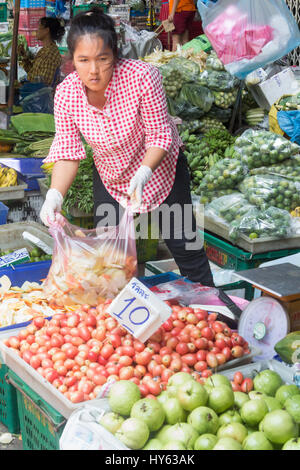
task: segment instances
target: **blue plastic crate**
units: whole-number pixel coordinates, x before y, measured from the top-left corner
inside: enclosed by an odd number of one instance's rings
[[[25,191],[29,191],[40,190],[38,182],[38,179],[46,176],[41,168],[41,166],[43,163],[42,159],[36,158],[0,158],[0,164],[14,169],[17,171],[18,175],[28,186]]]
[[[36,8],[45,7],[46,5],[46,4],[45,0],[21,0],[20,3],[20,8]]]
[[[171,272],[165,272],[167,273],[163,273],[151,276],[140,277],[139,279],[146,287],[150,288],[160,284],[172,281],[178,279],[183,278],[183,277],[175,273]],[[188,280],[185,281],[189,282]]]
[[[4,203],[0,202],[0,225],[3,225],[7,223],[7,218],[9,209]]]
[[[138,17],[147,16],[149,12],[149,9],[146,8],[144,11],[135,10],[131,8],[130,11],[130,16],[133,17]]]
[[[46,261],[42,261],[31,263],[26,263],[17,265],[13,267],[12,266],[8,267],[0,268],[0,277],[4,275],[8,276],[13,286],[21,287],[25,281],[32,282],[41,282],[41,280],[47,277],[52,261],[48,260]]]

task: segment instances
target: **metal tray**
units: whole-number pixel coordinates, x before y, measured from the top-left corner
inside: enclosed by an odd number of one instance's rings
[[[300,248],[300,235],[296,235],[285,238],[274,238],[272,237],[260,238],[252,240],[248,237],[243,234],[240,235],[235,244],[233,244],[229,236],[229,229],[226,225],[221,223],[206,215],[205,214],[204,221],[204,228],[208,231],[221,237],[228,241],[232,244],[244,250],[253,254],[265,253],[265,252],[285,249]]]

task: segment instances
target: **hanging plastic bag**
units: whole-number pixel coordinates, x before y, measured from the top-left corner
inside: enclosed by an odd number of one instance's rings
[[[118,227],[100,227],[90,230],[85,230],[71,224],[61,215],[57,215],[57,221],[50,226],[49,230],[55,241],[52,264],[47,277],[43,285],[44,291],[49,299],[58,305],[86,304],[95,306],[109,298],[114,298],[123,288],[135,274],[137,263],[133,213],[127,207]]]
[[[232,74],[242,79],[256,69],[283,57],[300,44],[300,33],[297,23],[284,0],[222,0],[214,4],[210,2],[204,5],[201,0],[198,0],[198,9],[201,15],[205,33],[226,69]]]

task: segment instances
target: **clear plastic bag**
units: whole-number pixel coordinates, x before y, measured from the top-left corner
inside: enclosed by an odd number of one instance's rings
[[[205,209],[205,214],[217,219],[221,218],[223,222],[231,223],[234,220],[238,220],[249,210],[253,207],[247,200],[244,195],[238,192],[234,192],[231,194],[222,196],[216,199],[209,203]]]
[[[213,49],[208,57],[207,56],[206,63],[206,69],[208,69],[216,71],[226,71],[222,62],[218,57],[215,51]]]
[[[235,77],[234,77],[229,73],[225,71],[218,71],[207,69],[202,72],[197,79],[197,81],[200,85],[205,86],[212,90],[219,91],[230,91],[239,85],[239,80]]]
[[[44,87],[39,90],[25,97],[20,103],[22,107],[24,113],[38,113],[53,114],[54,110],[54,98],[53,89],[50,87]]]
[[[177,68],[179,69],[184,82],[193,82],[198,79],[198,77],[200,73],[200,69],[199,64],[198,64],[192,60],[184,58],[185,57],[180,57],[172,59],[171,59],[168,64]]]
[[[206,113],[211,109],[214,99],[212,92],[207,88],[202,86],[195,83],[184,83],[181,89],[180,94],[180,98],[188,102],[193,106],[198,107]]]
[[[216,163],[206,174],[202,181],[199,188],[203,191],[207,190],[209,191],[221,189],[227,189],[236,188],[239,183],[244,179],[248,171],[247,167],[243,163],[236,159],[224,158]]]
[[[223,91],[213,91],[214,101],[215,105],[223,109],[227,109],[234,105],[235,102],[237,98],[238,93],[238,89],[234,89],[232,90],[227,92]]]
[[[241,160],[251,169],[258,167],[273,165],[299,153],[300,147],[296,144],[289,141],[282,136],[265,130],[255,130],[249,129],[236,139],[235,146],[235,150],[240,157]]]
[[[208,204],[214,200],[226,195],[230,195],[236,191],[235,187],[234,189],[224,189],[208,191],[206,190],[201,192],[200,195],[200,203],[205,205]]]
[[[85,230],[71,224],[61,215],[57,215],[57,221],[49,227],[49,231],[55,240],[52,263],[46,280],[43,285],[44,292],[53,303],[60,305],[86,304],[95,306],[109,298],[114,298],[136,273],[137,262],[133,214],[127,207],[118,227],[100,227],[90,230]]]
[[[171,105],[171,113],[169,113],[173,116],[177,116],[184,120],[197,120],[205,115],[205,112],[200,108],[196,106],[194,106],[183,98],[180,96],[173,100],[169,98],[168,101],[170,107]]]
[[[295,19],[286,4],[284,0],[222,0],[214,4],[210,2],[204,5],[201,0],[198,0],[198,9],[201,15],[204,31],[220,59],[230,73],[242,79],[254,70],[283,57],[300,44],[300,32]]]
[[[254,175],[245,178],[239,186],[240,191],[243,193],[249,202],[263,209],[265,209],[272,206],[287,210],[289,212],[297,207],[300,203],[300,187],[299,183],[290,180],[286,178],[273,175],[264,174],[262,175]]]
[[[283,176],[294,181],[300,181],[300,161],[294,158],[285,160],[280,164],[269,166],[265,166],[253,169],[250,171],[250,175],[264,174],[268,174],[278,176]]]
[[[170,62],[159,67],[159,70],[162,75],[163,79],[163,85],[166,93],[168,97],[175,98],[178,94],[184,82],[180,67],[176,64]]]
[[[223,109],[213,105],[209,112],[208,111],[207,116],[218,120],[223,123],[227,123],[231,118],[232,114],[232,108]]]
[[[214,288],[204,286],[200,283],[196,283],[186,282],[184,278],[160,284],[151,289],[161,300],[169,300],[176,301],[185,305],[196,303],[205,303],[209,304],[212,296],[216,296],[218,294],[218,290]]]

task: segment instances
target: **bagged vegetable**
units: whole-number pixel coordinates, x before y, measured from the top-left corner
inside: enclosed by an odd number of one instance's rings
[[[180,96],[173,100],[172,101],[172,108],[171,110],[173,114],[171,115],[180,117],[182,119],[187,120],[192,119],[190,120],[198,119],[205,115],[205,111],[199,107],[192,105],[189,101],[185,100],[180,94]]]
[[[221,91],[213,91],[214,101],[215,105],[223,109],[226,109],[232,106],[235,102],[237,98],[238,91],[239,90],[235,89],[229,92]]]
[[[170,60],[169,65],[179,69],[181,74],[184,81],[185,82],[191,82],[196,81],[200,73],[200,69],[199,64],[189,59],[182,57],[178,57]]]
[[[300,185],[283,177],[272,175],[265,174],[261,175],[254,175],[245,178],[239,186],[240,191],[242,192],[250,203],[264,209],[270,206],[276,207],[290,211],[296,208],[300,203]]]
[[[207,69],[201,73],[197,79],[197,81],[200,85],[208,87],[212,90],[219,91],[230,91],[238,86],[239,82],[237,78],[232,76],[232,75],[225,71],[218,71]]]
[[[202,191],[209,190],[226,189],[235,188],[245,177],[248,171],[247,167],[238,160],[234,159],[224,158],[215,164],[211,169],[205,176],[201,182],[200,187]]]
[[[286,160],[280,164],[268,167],[266,166],[253,169],[250,172],[251,175],[262,174],[268,174],[272,175],[283,176],[286,178],[296,181],[300,181],[300,162],[296,158],[292,158]]]
[[[202,133],[206,133],[213,130],[218,130],[227,131],[228,133],[227,129],[221,121],[215,118],[207,116],[206,116],[202,119],[201,120],[201,129]]]
[[[216,71],[225,71],[225,68],[222,62],[218,57],[216,52],[213,49],[208,57],[207,56],[206,63],[206,69],[208,69]]]
[[[247,200],[243,194],[237,191],[230,194],[222,196],[214,200],[209,204],[205,210],[205,213],[215,218],[220,218],[224,221],[228,223],[241,218],[246,212],[254,207]]]
[[[232,108],[222,109],[218,107],[213,104],[212,108],[210,110],[207,114],[208,117],[210,117],[214,118],[223,123],[224,123],[228,122],[231,118],[232,114]]]
[[[284,0],[223,0],[216,3],[209,2],[205,5],[198,0],[198,9],[201,15],[204,31],[220,59],[230,73],[242,79],[254,70],[283,57],[300,44],[300,33],[296,21]]]
[[[236,139],[235,146],[235,150],[242,160],[250,169],[258,167],[271,165],[289,158],[293,155],[300,153],[300,147],[296,144],[289,141],[282,136],[263,130],[253,130],[249,129]]]
[[[221,190],[212,191],[214,190],[210,191],[205,190],[200,193],[200,203],[205,205],[209,203],[226,195],[230,195],[234,192],[236,192],[236,189],[219,189]]]
[[[63,216],[59,215],[57,222],[51,225],[49,230],[55,241],[52,262],[47,278],[43,284],[43,288],[46,295],[52,302],[60,306],[66,305],[83,304],[95,306],[109,298],[114,298],[123,288],[135,274],[137,263],[133,216],[129,209],[126,209],[118,227],[98,227],[92,230],[84,230],[67,222]]]
[[[211,109],[214,99],[212,92],[207,88],[197,84],[193,83],[192,84],[188,83],[184,83],[181,89],[180,94],[180,98],[188,102],[194,106],[199,108],[206,113]]]
[[[174,98],[177,96],[181,88],[183,81],[183,76],[179,66],[175,64],[169,63],[172,61],[159,67],[159,71],[161,72],[163,79],[163,85],[166,93],[169,97]]]

